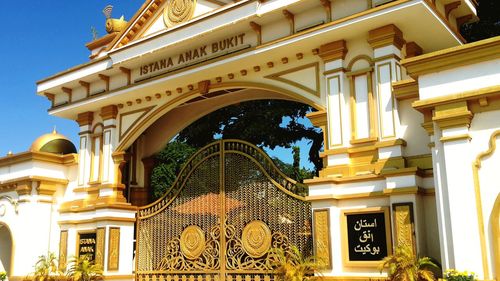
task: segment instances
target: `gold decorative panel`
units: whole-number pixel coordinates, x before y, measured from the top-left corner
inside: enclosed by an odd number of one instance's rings
[[[200,281],[211,280],[258,281],[275,280],[270,272],[273,263],[278,257],[269,249],[278,248],[285,252],[290,252],[293,245],[306,255],[312,254],[311,218],[310,204],[294,192],[299,190],[295,182],[282,174],[275,166],[271,159],[258,148],[246,142],[233,140],[222,140],[209,145],[199,151],[190,159],[162,199],[138,210],[136,270],[138,280],[191,280]]]
[[[120,228],[118,227],[111,227],[110,229],[109,227],[108,259],[108,270],[118,270],[119,268],[119,258],[120,236]]]
[[[411,248],[415,252],[415,237],[414,228],[413,207],[413,203],[398,203],[393,205],[394,222],[395,230],[395,236],[396,246],[407,246]]]
[[[66,267],[67,259],[67,255],[68,235],[68,231],[66,230],[60,232],[60,236],[59,253],[59,268],[61,269]]]
[[[314,248],[314,253],[324,265],[326,269],[332,269],[331,247],[330,230],[330,226],[329,209],[317,209],[313,211],[313,218]]]
[[[95,260],[95,264],[105,265],[104,264],[104,259],[105,243],[105,239],[106,229],[104,228],[98,228],[96,232],[96,247]]]

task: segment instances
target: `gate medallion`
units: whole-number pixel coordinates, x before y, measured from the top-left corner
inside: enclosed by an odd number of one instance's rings
[[[244,227],[242,234],[242,238],[243,246],[248,255],[254,258],[258,258],[266,254],[271,247],[271,231],[267,225],[261,221],[257,220],[251,222]]]

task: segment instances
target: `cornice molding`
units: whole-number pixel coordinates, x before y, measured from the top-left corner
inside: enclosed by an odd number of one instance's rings
[[[406,69],[409,75],[415,79],[416,79],[421,75],[437,72],[461,66],[473,64],[489,60],[500,58],[500,36],[495,37],[476,42],[471,43],[464,45],[450,48],[415,57],[403,59],[401,63]]]
[[[78,163],[78,154],[72,154],[62,155],[44,152],[38,152],[30,151],[28,152],[24,152],[10,155],[0,158],[0,167],[3,167],[31,161],[38,161],[42,162],[59,164],[64,165],[72,165]]]

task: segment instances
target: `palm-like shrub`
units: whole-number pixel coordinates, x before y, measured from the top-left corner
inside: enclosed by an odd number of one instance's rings
[[[405,246],[397,247],[394,254],[383,259],[379,268],[382,273],[383,268],[388,268],[388,276],[390,281],[435,281],[436,278],[431,270],[440,268],[427,257],[417,258],[409,247]]]
[[[313,275],[316,273],[320,273],[319,270],[323,267],[321,262],[313,256],[305,257],[296,246],[292,246],[288,251],[278,248],[271,249],[268,254],[268,258],[271,267],[278,280],[285,281],[296,281],[313,280],[319,277]]]
[[[36,270],[29,275],[34,281],[50,281],[59,280],[63,274],[58,268],[58,264],[57,259],[54,253],[49,253],[46,255],[40,255],[34,267]]]
[[[69,263],[67,275],[75,281],[91,281],[102,280],[103,275],[103,271],[101,265],[95,263],[89,259],[86,255],[79,256],[81,257],[72,258]]]

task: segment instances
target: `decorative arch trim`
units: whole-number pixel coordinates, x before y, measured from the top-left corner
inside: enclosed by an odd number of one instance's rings
[[[484,159],[490,157],[495,152],[497,139],[500,135],[500,130],[496,130],[490,136],[488,149],[478,154],[472,165],[476,205],[478,220],[478,224],[482,256],[484,280],[491,280],[486,246],[485,229],[480,187],[479,170]],[[496,274],[500,273],[500,245],[498,235],[500,231],[499,213],[500,211],[500,201],[498,196],[491,215],[492,223],[492,234],[497,233],[497,236],[493,236],[494,257]]]
[[[120,142],[116,150],[117,151],[124,151],[131,143],[135,139],[134,136],[147,129],[151,124],[170,110],[183,103],[200,96],[201,96],[200,89],[195,89],[195,90],[188,92],[184,95],[175,98],[163,105],[159,106],[146,115],[142,117],[140,121],[134,124],[134,126],[129,129],[129,131],[120,138]],[[311,106],[318,110],[325,110],[325,107],[314,100],[309,99],[303,96],[286,89],[267,84],[250,82],[233,82],[229,83],[221,83],[210,86],[210,90],[219,90],[235,88],[249,88],[267,90],[275,92],[292,98],[297,101],[302,102]]]

